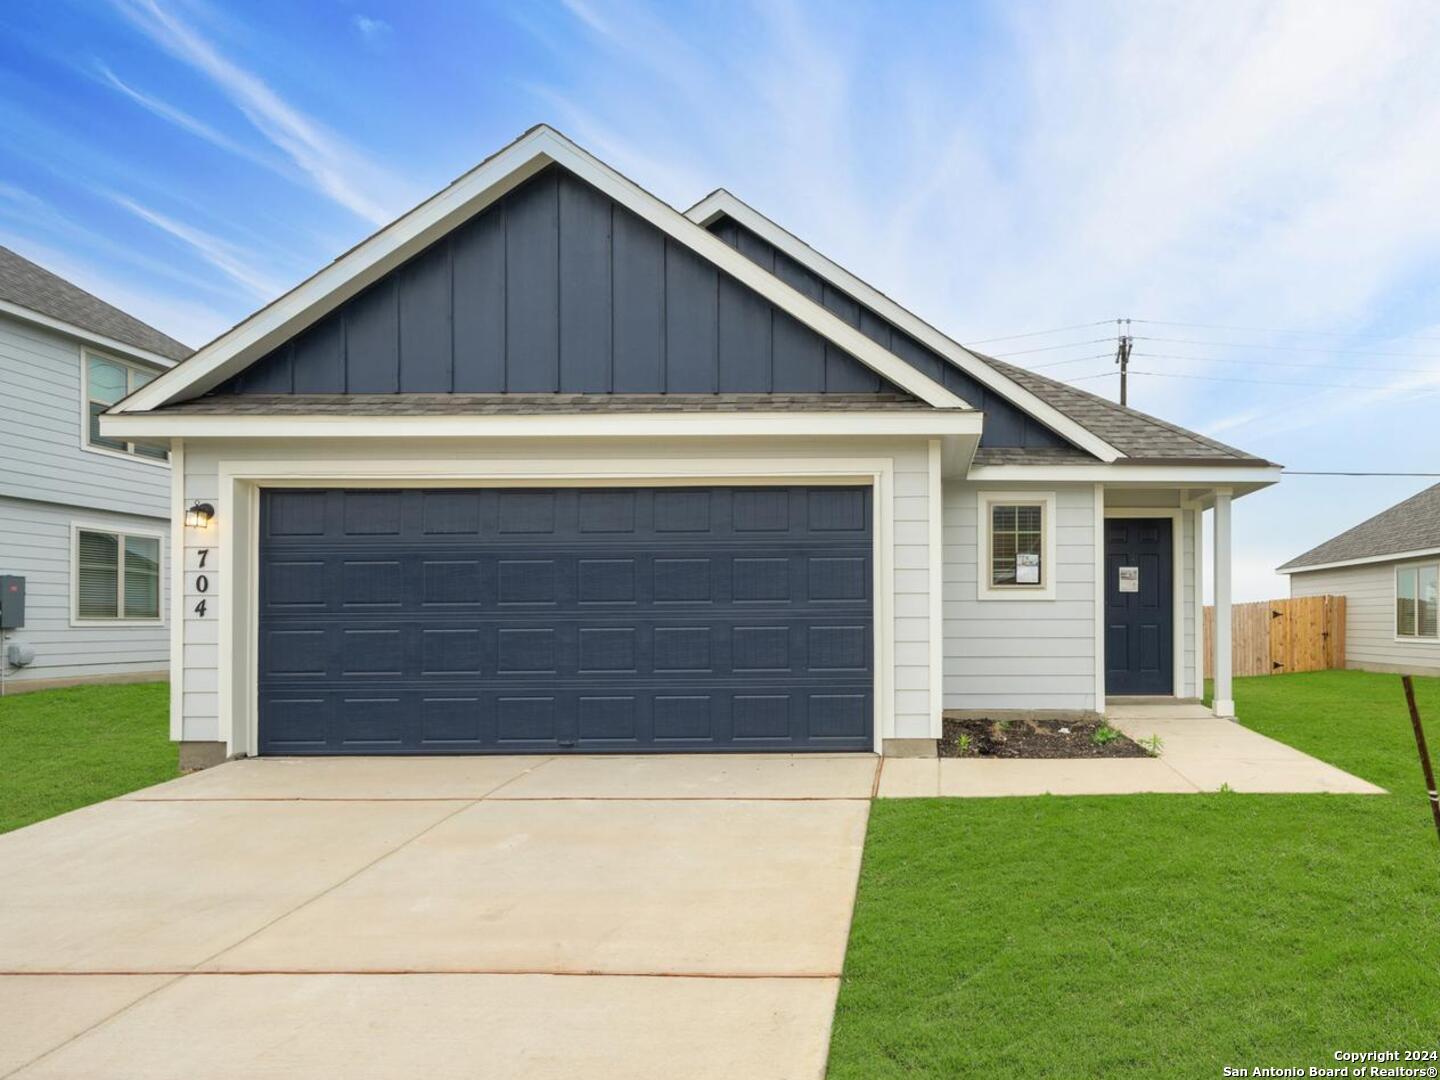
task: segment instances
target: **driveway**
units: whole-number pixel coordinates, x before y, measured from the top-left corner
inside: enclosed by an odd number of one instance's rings
[[[232,763],[0,836],[0,1075],[28,1078],[238,1078],[717,1077],[820,1077],[824,1064],[877,764],[874,756],[758,756],[252,760]]]

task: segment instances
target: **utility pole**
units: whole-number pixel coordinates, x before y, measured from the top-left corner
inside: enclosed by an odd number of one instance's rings
[[[1117,347],[1116,362],[1119,366],[1120,380],[1120,394],[1119,399],[1122,406],[1128,404],[1128,365],[1133,343],[1133,339],[1129,332],[1131,319],[1127,318],[1117,318]]]

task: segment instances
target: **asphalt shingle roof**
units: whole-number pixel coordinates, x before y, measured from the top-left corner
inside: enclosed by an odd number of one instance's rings
[[[16,305],[140,349],[177,361],[185,359],[193,352],[189,347],[5,247],[0,246],[0,299]]]
[[[1332,563],[1440,547],[1440,483],[1389,508],[1282,565],[1279,569],[1300,569]]]
[[[1126,455],[1118,464],[1128,462],[1150,464],[1159,462],[1252,465],[1270,463],[1225,444],[1069,385],[977,353],[986,362],[1040,399],[1067,416]]]
[[[1025,465],[1094,465],[1097,459],[1089,453],[1074,447],[1040,447],[1036,448],[979,446],[972,461],[974,466]]]
[[[739,412],[922,410],[931,408],[925,403],[905,394],[524,394],[407,393],[403,394],[334,394],[312,395],[270,394],[219,394],[164,406],[162,412],[216,415],[304,415],[399,416],[420,415],[518,415],[612,413]]]

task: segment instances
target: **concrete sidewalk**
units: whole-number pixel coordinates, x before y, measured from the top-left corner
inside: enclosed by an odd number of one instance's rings
[[[1159,757],[1080,759],[884,759],[878,791],[879,797],[978,797],[1054,795],[1093,795],[1219,791],[1223,786],[1237,792],[1294,793],[1384,794],[1383,789],[1228,719],[1220,719],[1198,704],[1160,703],[1110,706],[1106,711],[1111,724],[1138,743],[1158,735],[1161,741]]]
[[[67,1078],[133,1078],[396,1077],[790,1078],[822,1076],[877,766],[874,756],[257,760],[230,763],[0,837],[0,1076]]]

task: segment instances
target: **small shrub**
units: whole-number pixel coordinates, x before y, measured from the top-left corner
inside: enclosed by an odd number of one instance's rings
[[[957,737],[956,744],[957,748],[963,754],[968,754],[972,747],[972,737],[967,733],[962,733]]]
[[[1153,733],[1148,737],[1139,741],[1140,745],[1150,757],[1159,757],[1163,746],[1163,740],[1157,733]]]
[[[1102,723],[1091,735],[1091,741],[1098,746],[1102,746],[1114,741],[1120,737],[1120,732],[1110,726],[1106,723]]]

